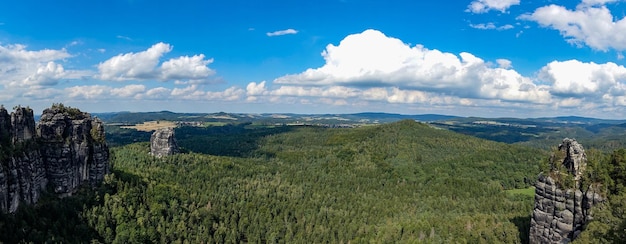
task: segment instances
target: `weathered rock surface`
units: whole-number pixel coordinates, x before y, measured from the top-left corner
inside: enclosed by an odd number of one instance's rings
[[[102,123],[98,118],[92,119],[88,113],[65,113],[58,108],[52,108],[44,110],[37,128],[37,134],[41,143],[41,150],[50,182],[55,192],[63,196],[69,195],[85,181],[93,186],[102,181],[108,170],[108,148],[104,140],[104,132]]]
[[[579,181],[587,163],[586,155],[582,146],[576,140],[565,138],[559,148],[559,153],[551,157],[552,169],[550,173],[540,175],[535,187],[535,206],[532,214],[530,232],[530,243],[568,243],[577,237],[583,229],[586,223],[591,220],[591,216],[590,207],[602,201],[601,197],[591,186],[583,190]],[[559,175],[558,168],[563,168],[573,177],[572,186],[565,187],[558,183],[551,175]],[[564,167],[558,167],[558,164],[562,164]]]
[[[30,108],[19,107],[9,115],[6,109],[0,106],[0,212],[15,212],[21,203],[31,204],[37,202],[41,193],[49,183],[59,196],[67,196],[76,191],[81,184],[86,183],[93,185],[98,184],[108,172],[108,148],[104,140],[104,133],[102,122],[79,110],[60,106],[44,110],[39,124],[35,127],[33,112]]]
[[[151,146],[151,150],[150,154],[154,156],[159,157],[176,154],[179,150],[175,139],[174,128],[162,128],[164,129],[159,129],[155,131],[152,135],[150,140]]]

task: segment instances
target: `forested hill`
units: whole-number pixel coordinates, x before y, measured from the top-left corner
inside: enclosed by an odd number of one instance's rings
[[[533,197],[506,189],[526,188],[536,180],[541,160],[547,158],[547,153],[535,149],[478,139],[408,120],[390,124],[349,129],[334,129],[314,127],[292,127],[288,130],[267,131],[262,137],[255,129],[237,131],[223,142],[224,135],[193,137],[179,135],[181,145],[187,140],[225,145],[237,143],[236,137],[257,145],[244,154],[209,155],[193,152],[160,158],[148,156],[148,143],[133,144],[112,149],[113,174],[106,178],[104,187],[91,195],[86,195],[84,202],[32,210],[41,216],[32,225],[9,218],[1,228],[0,233],[12,233],[7,241],[23,240],[38,242],[45,239],[64,240],[79,238],[86,243],[92,240],[121,243],[176,242],[256,242],[317,243],[375,242],[384,243],[424,241],[432,243],[455,242],[521,242],[527,238]],[[67,218],[75,218],[71,227],[44,229],[40,225],[50,215],[56,221],[68,210]]]
[[[338,130],[332,130],[316,128],[304,128],[292,133],[288,133],[267,137],[259,151],[287,161],[296,162],[313,158],[325,159],[329,163],[352,165],[360,169],[368,168],[387,174],[391,177],[398,177],[404,179],[414,179],[428,176],[465,178],[483,182],[487,179],[495,180],[505,189],[526,187],[531,185],[539,172],[539,162],[543,154],[538,150],[480,139],[432,127],[426,124],[407,120],[378,126]]]

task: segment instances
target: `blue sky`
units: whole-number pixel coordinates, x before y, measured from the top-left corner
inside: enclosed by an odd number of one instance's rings
[[[626,3],[620,0],[484,0],[428,1],[323,0],[317,1],[152,1],[142,0],[82,1],[65,0],[61,1],[6,1],[0,4],[0,103],[6,106],[28,105],[39,111],[53,103],[59,102],[91,112],[172,110],[177,112],[318,113],[386,112],[409,114],[436,113],[466,116],[504,117],[532,117],[568,115],[624,119],[626,114],[626,17]]]

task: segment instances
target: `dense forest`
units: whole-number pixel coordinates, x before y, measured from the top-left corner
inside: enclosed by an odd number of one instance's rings
[[[74,197],[59,199],[49,196],[33,207],[24,207],[13,215],[0,215],[0,240],[8,242],[27,241],[129,243],[237,243],[241,242],[302,243],[394,242],[459,243],[527,243],[530,217],[534,203],[532,185],[549,158],[550,151],[490,141],[460,134],[408,120],[390,124],[349,129],[334,129],[302,126],[294,127],[256,128],[245,125],[216,128],[200,128],[186,127],[177,130],[177,136],[186,153],[160,158],[149,156],[149,143],[140,142],[112,148],[112,173],[107,176],[103,185],[95,189],[83,189]],[[625,197],[626,149],[606,156],[602,151],[592,151],[586,181],[605,186],[609,199],[606,205],[596,210],[598,216],[579,241],[602,240],[613,242],[623,240]]]

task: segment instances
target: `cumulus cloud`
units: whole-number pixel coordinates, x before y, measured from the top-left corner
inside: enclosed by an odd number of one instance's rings
[[[24,84],[29,85],[38,85],[47,86],[56,85],[58,82],[58,80],[64,77],[65,73],[63,66],[50,61],[45,65],[40,65],[35,73],[30,75],[24,80]]]
[[[213,101],[211,100],[220,101],[228,101],[241,100],[245,94],[245,90],[237,87],[231,87],[223,91],[206,91],[202,90],[199,86],[195,85],[191,85],[181,88],[177,88],[169,89],[161,87],[151,89],[144,93],[137,96],[155,99],[164,99],[164,98],[176,100]]]
[[[469,26],[475,29],[488,30],[497,30],[499,31],[512,29],[515,27],[512,25],[508,24],[500,26],[496,26],[493,22],[488,22],[490,23],[471,24]]]
[[[599,99],[606,95],[615,96],[622,96],[626,95],[626,67],[610,62],[603,64],[597,64],[592,62],[586,63],[576,60],[561,61],[553,61],[542,68],[539,73],[538,78],[551,84],[550,90],[553,95],[567,97],[586,97],[589,99],[595,98]]]
[[[245,95],[245,91],[243,89],[236,87],[231,87],[223,91],[214,92],[208,91],[205,96],[207,100],[216,100],[229,101],[233,101],[240,100]]]
[[[328,45],[322,55],[327,63],[323,66],[315,69],[309,69],[299,74],[288,75],[275,79],[274,83],[278,84],[298,86],[336,86],[366,88],[375,87],[397,87],[403,90],[417,90],[471,98],[485,98],[544,103],[549,102],[549,94],[544,87],[536,85],[528,78],[524,77],[515,71],[502,68],[491,68],[489,64],[469,53],[461,53],[457,55],[436,50],[431,50],[419,45],[412,47],[395,38],[389,37],[376,30],[367,30],[362,33],[347,36],[338,46]]]
[[[293,29],[285,29],[287,30],[282,30],[271,32],[267,32],[266,35],[270,37],[275,36],[279,36],[291,34],[297,34],[298,32],[297,30]]]
[[[64,49],[55,50],[51,49],[45,49],[36,51],[28,50],[25,45],[16,44],[14,45],[0,45],[0,85],[4,85],[5,88],[25,88],[23,87],[33,88],[36,86],[52,86],[58,84],[59,79],[78,79],[89,74],[91,72],[76,70],[67,70],[58,62],[62,62],[67,58],[73,57]]]
[[[162,43],[157,43],[145,51],[134,53],[121,54],[111,58],[99,64],[98,67],[100,74],[97,78],[105,80],[115,80],[119,81],[124,80],[131,80],[154,79],[158,78],[158,74],[155,69],[158,64],[161,57],[166,53],[170,52],[172,47],[168,44]]]
[[[213,59],[205,60],[205,56],[202,54],[199,55],[195,55],[191,57],[187,56],[180,57],[175,59],[171,59],[165,62],[161,66],[161,80],[176,80],[187,79],[196,80],[203,79],[216,73],[206,66],[213,62]]]
[[[367,105],[368,102],[378,103],[403,104],[449,105],[453,104],[465,106],[472,105],[472,99],[468,99],[444,95],[438,93],[407,89],[401,89],[397,87],[391,87],[357,88],[341,86],[315,87],[304,86],[284,85],[272,90],[268,90],[259,96],[249,96],[247,101],[258,101],[259,97],[264,98],[273,103],[293,103],[296,101],[306,101],[306,104],[312,104],[316,101],[326,104],[334,105],[361,104]],[[248,87],[261,85],[253,82]]]
[[[336,98],[355,97],[359,94],[358,89],[341,86],[321,87],[314,87],[292,86],[282,86],[277,89],[270,92],[271,95],[280,96],[292,96],[315,97],[331,97]]]
[[[582,0],[581,4],[589,6],[602,5],[604,5],[608,3],[611,3],[621,1],[619,0]]]
[[[521,19],[534,21],[544,27],[558,30],[567,42],[579,46],[586,45],[596,50],[607,51],[612,48],[619,51],[626,50],[626,17],[618,19],[612,15],[610,10],[604,5],[608,3],[617,2],[617,0],[583,0],[574,10],[570,10],[563,6],[555,5],[554,4],[536,9],[533,13],[525,14],[519,17]]]
[[[264,81],[263,81],[259,83],[253,82],[249,83],[246,88],[246,94],[249,96],[267,95],[267,90],[265,86],[266,82]]]
[[[500,68],[505,69],[513,68],[512,67],[512,62],[510,60],[504,59],[497,59],[496,62]]]
[[[160,59],[172,50],[172,46],[165,43],[158,43],[143,52],[121,54],[111,58],[103,62],[98,65],[99,74],[96,78],[104,80],[120,81],[135,80],[156,80],[160,81],[179,80],[203,80],[216,73],[207,66],[214,61],[212,59],[208,59],[202,54],[191,56],[184,56],[170,59],[164,62],[159,66]]]
[[[167,88],[161,87],[156,87],[158,88],[153,88],[144,93],[145,97],[145,98],[152,99],[162,99],[166,98],[171,94],[171,90]]]
[[[134,85],[129,85],[119,88],[112,88],[110,91],[111,95],[121,97],[133,97],[145,91],[146,87],[144,85],[132,84]]]
[[[113,99],[136,100],[134,101],[145,100],[181,100],[204,101],[229,101],[242,100],[246,94],[246,90],[236,87],[231,87],[221,91],[205,91],[200,87],[196,85],[192,85],[185,87],[172,89],[163,87],[157,87],[148,89],[145,85],[139,84],[132,84],[121,87],[114,87],[103,85],[75,86],[62,89],[42,89],[41,91],[77,101],[83,100],[98,101],[105,101]]]
[[[62,90],[49,87],[45,87],[47,88],[41,88],[29,89],[25,91],[20,95],[24,98],[27,98],[33,100],[41,100],[54,99],[58,97],[61,97],[65,95]]]
[[[26,50],[26,46],[19,44],[12,45],[8,45],[4,46],[0,45],[0,62],[38,62],[36,63],[47,62],[67,58],[71,56],[65,49],[57,50],[47,49],[36,51],[30,51]]]
[[[521,0],[475,0],[470,3],[466,11],[478,14],[488,12],[492,10],[496,10],[504,13],[509,8],[514,5],[519,5]]]
[[[99,100],[105,97],[104,95],[108,94],[111,88],[106,86],[100,85],[93,85],[89,86],[77,86],[65,88],[65,93],[68,98],[76,99],[89,100]]]
[[[320,67],[308,69],[300,73],[282,76],[274,80],[271,86],[266,82],[250,82],[245,90],[249,103],[262,101],[284,104],[300,103],[337,106],[371,106],[377,104],[404,104],[410,106],[448,108],[453,107],[457,109],[461,106],[471,110],[476,108],[505,109],[511,111],[532,109],[539,111],[554,109],[579,113],[584,110],[589,114],[602,115],[598,113],[621,111],[620,107],[626,105],[626,67],[612,63],[604,63],[600,64],[575,60],[563,61],[554,61],[546,65],[531,77],[524,76],[513,69],[513,63],[507,59],[497,59],[492,62],[487,62],[469,53],[454,54],[426,48],[420,45],[412,46],[374,30],[368,30],[361,33],[348,36],[337,45],[328,45],[322,53],[326,63]]]

